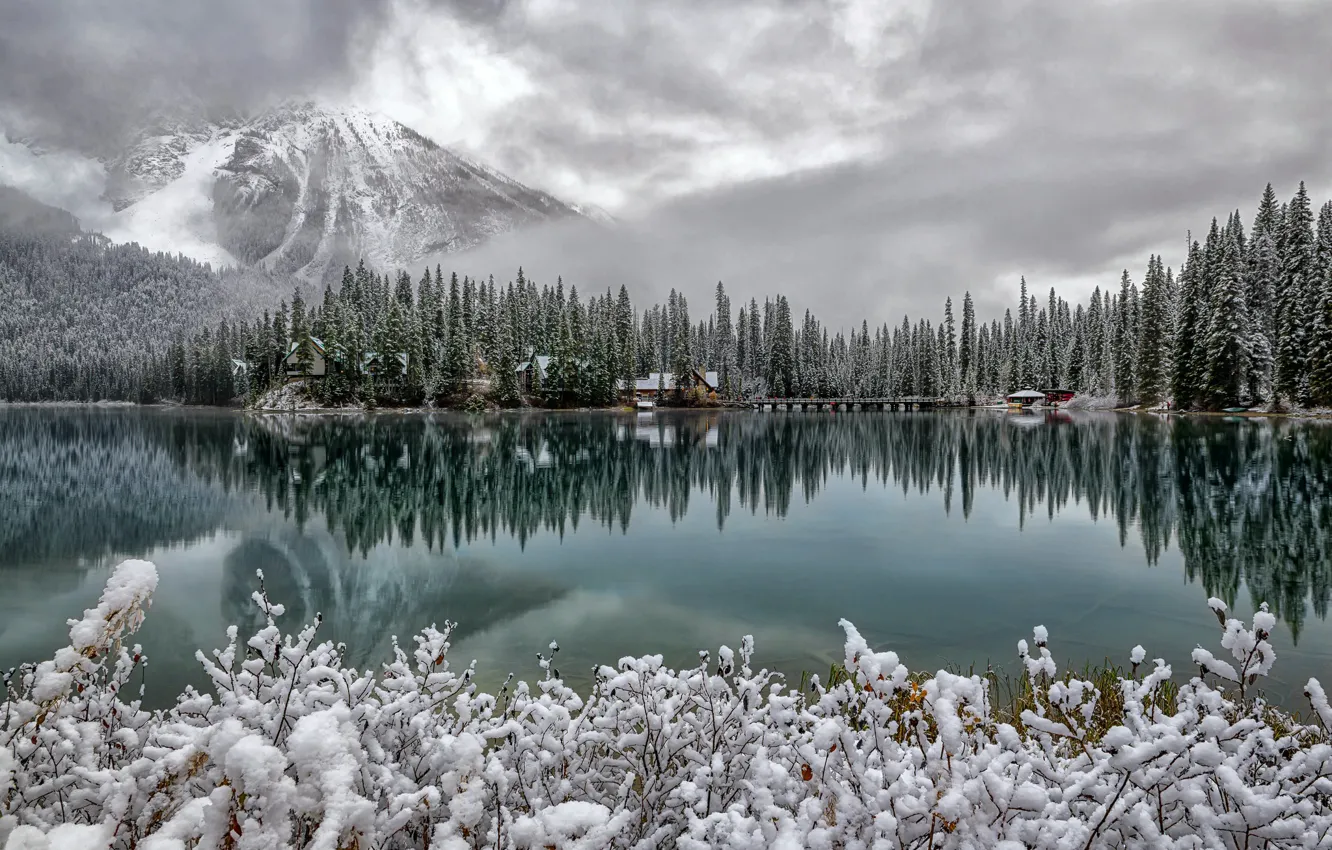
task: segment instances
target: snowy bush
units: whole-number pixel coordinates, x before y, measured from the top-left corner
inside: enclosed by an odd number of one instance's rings
[[[753,669],[751,640],[677,673],[652,655],[601,668],[586,698],[564,686],[554,665],[555,644],[534,687],[518,681],[492,695],[476,691],[472,668],[454,670],[448,659],[451,626],[426,629],[375,673],[348,668],[340,646],[317,640],[319,620],[288,636],[276,626],[283,609],[255,592],[267,625],[243,643],[233,626],[224,649],[199,657],[212,681],[211,693],[185,692],[171,710],[148,713],[126,692],[144,661],[124,640],[141,622],[157,579],[152,564],[130,560],[116,568],[99,605],[71,624],[71,643],[51,660],[12,673],[0,709],[0,847],[17,848],[427,848],[845,848],[1332,847],[1332,707],[1317,680],[1306,687],[1318,724],[1304,725],[1251,696],[1252,687],[1272,668],[1271,615],[1262,609],[1246,627],[1212,599],[1230,661],[1195,650],[1198,677],[1171,689],[1171,668],[1159,659],[1139,674],[1146,652],[1133,647],[1131,674],[1109,690],[1057,671],[1044,627],[1018,646],[1027,688],[1018,717],[1003,719],[982,676],[912,674],[893,652],[874,652],[847,621],[844,659],[831,681],[793,692],[774,673]]]

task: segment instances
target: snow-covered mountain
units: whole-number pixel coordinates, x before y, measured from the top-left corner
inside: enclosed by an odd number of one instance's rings
[[[109,237],[182,252],[213,263],[255,265],[317,281],[362,257],[379,267],[409,267],[429,255],[468,249],[496,235],[538,223],[579,215],[605,221],[605,214],[560,201],[441,146],[396,121],[361,109],[304,103],[284,105],[251,117],[184,110],[160,114],[117,156],[108,161],[106,197],[115,211],[106,230]]]

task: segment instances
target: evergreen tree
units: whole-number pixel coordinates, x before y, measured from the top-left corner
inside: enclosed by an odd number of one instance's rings
[[[1138,330],[1137,396],[1145,405],[1153,405],[1161,401],[1168,391],[1170,339],[1168,295],[1160,258],[1154,254],[1149,260],[1142,293],[1141,319]]]
[[[954,397],[958,394],[959,388],[957,338],[955,328],[951,297],[945,299],[945,319],[940,331],[944,334],[943,369],[943,384],[941,388],[945,396]]]
[[[1321,206],[1318,221],[1314,261],[1311,271],[1312,298],[1315,308],[1312,329],[1313,334],[1310,366],[1310,392],[1311,402],[1320,407],[1332,407],[1332,200]]]
[[[1204,394],[1212,408],[1216,409],[1237,403],[1247,390],[1248,362],[1252,329],[1247,310],[1247,298],[1243,283],[1243,267],[1237,235],[1232,232],[1226,239],[1210,299],[1211,314],[1207,327],[1206,344],[1207,369]]]
[[[468,343],[465,336],[464,323],[460,286],[457,274],[453,273],[450,281],[448,300],[446,309],[447,327],[443,364],[440,373],[437,395],[450,396],[460,392],[471,375],[468,359]]]
[[[976,390],[976,378],[973,361],[977,340],[976,324],[973,299],[968,289],[964,295],[960,345],[959,346],[959,369],[968,402],[973,403]]]
[[[1201,313],[1202,301],[1201,289],[1203,285],[1199,279],[1201,274],[1202,250],[1198,242],[1194,241],[1190,248],[1188,259],[1181,271],[1179,279],[1179,298],[1180,304],[1174,343],[1174,372],[1171,389],[1176,407],[1186,409],[1195,405],[1202,394],[1205,369],[1205,350],[1201,344],[1204,338],[1205,318]]]
[[[734,393],[732,382],[736,359],[734,334],[732,329],[730,300],[725,291],[723,284],[719,280],[716,290],[716,324],[717,352],[713,360],[718,369],[720,382],[725,397],[732,397]]]
[[[774,310],[773,327],[771,337],[771,349],[768,372],[771,390],[782,396],[790,397],[794,389],[795,369],[794,334],[789,304],[784,296],[778,296]]]
[[[1133,327],[1131,303],[1131,279],[1126,268],[1122,273],[1119,299],[1115,322],[1115,362],[1116,392],[1120,402],[1126,404],[1132,402],[1136,396],[1134,376],[1137,361],[1136,338]]]
[[[1312,309],[1310,295],[1314,292],[1315,244],[1312,213],[1308,194],[1302,181],[1297,193],[1287,207],[1281,245],[1281,275],[1278,296],[1277,341],[1275,394],[1280,399],[1303,403],[1307,401]]]
[[[638,372],[637,367],[636,336],[634,326],[634,312],[627,289],[624,284],[621,284],[616,305],[615,320],[615,331],[619,346],[619,359],[617,371],[626,391],[632,397]]]

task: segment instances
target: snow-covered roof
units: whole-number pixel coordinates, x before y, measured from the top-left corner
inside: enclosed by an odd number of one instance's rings
[[[551,357],[544,355],[538,355],[535,359],[542,376],[546,374]],[[519,372],[525,371],[531,364],[531,360],[520,363],[514,371]]]
[[[318,353],[323,354],[325,351],[325,347],[322,341],[318,338],[311,336],[305,337],[312,343]],[[295,340],[290,343],[285,357],[290,358],[300,347],[303,340]]]
[[[1027,389],[1029,390],[1022,390],[1009,394],[1006,398],[1021,398],[1044,399],[1044,393],[1037,391]]]
[[[668,374],[664,376],[659,372],[651,372],[647,378],[637,378],[635,382],[635,387],[636,391],[657,391],[662,385],[667,390],[671,390],[675,389],[675,381],[674,376]],[[659,383],[659,379],[663,379],[663,381]]]
[[[659,389],[659,372],[651,372],[648,377],[635,379],[635,390],[640,392],[645,391],[655,391]],[[700,372],[709,388],[714,389],[718,387],[719,381],[718,372],[714,371]],[[668,373],[664,377],[664,387],[667,391],[676,389],[676,382],[673,374]]]

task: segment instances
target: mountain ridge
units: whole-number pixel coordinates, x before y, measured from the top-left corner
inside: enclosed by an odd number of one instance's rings
[[[317,285],[339,278],[342,267],[362,260],[381,268],[406,268],[431,257],[475,248],[497,235],[557,220],[584,219],[605,225],[614,220],[602,210],[563,201],[439,143],[397,121],[365,108],[292,100],[248,115],[222,110],[207,111],[189,101],[150,114],[134,137],[113,146],[120,152],[102,159],[107,174],[102,199],[112,210],[96,227],[112,239],[184,254],[216,266],[255,266]]]

